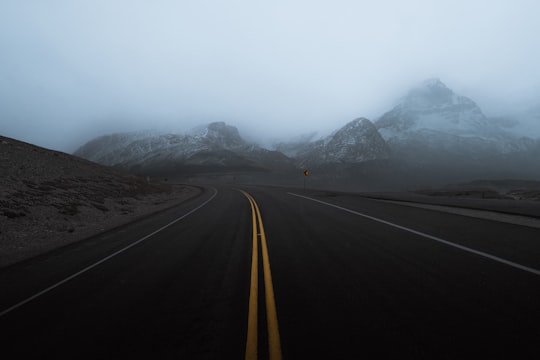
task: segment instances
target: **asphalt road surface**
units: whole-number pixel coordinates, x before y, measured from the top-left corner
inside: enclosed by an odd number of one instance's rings
[[[201,196],[143,220],[0,270],[0,352],[3,359],[33,358],[108,359],[134,358],[177,359],[329,359],[404,358],[427,359],[500,358],[540,359],[540,229],[463,216],[342,194],[338,195],[239,185],[232,187],[207,188]]]

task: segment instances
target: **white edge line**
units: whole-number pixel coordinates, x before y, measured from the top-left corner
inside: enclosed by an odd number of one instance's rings
[[[453,247],[505,264],[524,271],[540,276],[540,270],[525,266],[499,257],[477,250],[464,246],[418,231],[374,217],[364,214],[336,205],[312,198],[294,193],[288,192],[288,194],[313,201],[345,211],[365,218],[391,226],[441,243]]]
[[[211,198],[210,198],[200,205],[178,218],[138,240],[106,257],[94,263],[47,288],[14,305],[0,312],[0,317],[1,317],[31,301],[45,294],[71,280],[88,271],[114,257],[136,245],[146,240],[156,234],[178,222],[195,212],[214,199],[218,192],[215,188],[211,188],[215,191]]]

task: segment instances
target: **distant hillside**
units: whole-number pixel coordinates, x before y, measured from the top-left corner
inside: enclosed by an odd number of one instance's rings
[[[330,135],[322,139],[313,141],[309,138],[303,142],[278,144],[277,150],[287,151],[296,161],[302,167],[314,167],[331,164],[358,164],[367,161],[384,159],[388,159],[390,154],[388,146],[375,127],[368,119],[362,118],[358,118],[348,123]]]
[[[236,128],[221,122],[216,122],[194,129],[190,134],[172,134],[136,133],[114,134],[100,137],[92,140],[79,148],[74,155],[93,161],[138,174],[173,174],[205,172],[236,171],[258,171],[289,170],[293,168],[293,164],[291,160],[280,152],[268,150],[247,142],[242,138]]]
[[[0,238],[0,266],[19,260],[75,240],[79,240],[96,232],[129,220],[133,217],[158,208],[172,199],[178,199],[197,192],[194,188],[149,183],[144,179],[136,176],[120,174],[112,169],[65,153],[49,150],[13,139],[0,136]]]

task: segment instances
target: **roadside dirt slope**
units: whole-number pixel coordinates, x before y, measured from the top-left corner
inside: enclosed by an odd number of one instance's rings
[[[199,190],[193,187],[155,183],[149,183],[143,178],[121,174],[109,168],[60,152],[53,151],[9,138],[0,136],[0,267],[87,237],[107,229],[133,220],[138,217],[173,205],[197,194]]]

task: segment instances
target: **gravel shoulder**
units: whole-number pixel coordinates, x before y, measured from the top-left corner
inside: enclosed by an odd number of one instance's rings
[[[540,218],[522,215],[511,214],[493,211],[459,207],[453,206],[436,205],[411,202],[406,201],[382,200],[383,201],[405,206],[410,206],[454,214],[471,217],[508,223],[523,226],[538,228],[540,228]]]
[[[397,193],[367,193],[361,194],[361,196],[394,203],[406,206],[411,206],[423,208],[466,216],[480,218],[531,227],[540,228],[540,201],[523,199],[495,198],[474,198],[458,196],[450,194],[445,196],[435,195],[437,196],[420,194],[411,192],[407,193]]]

